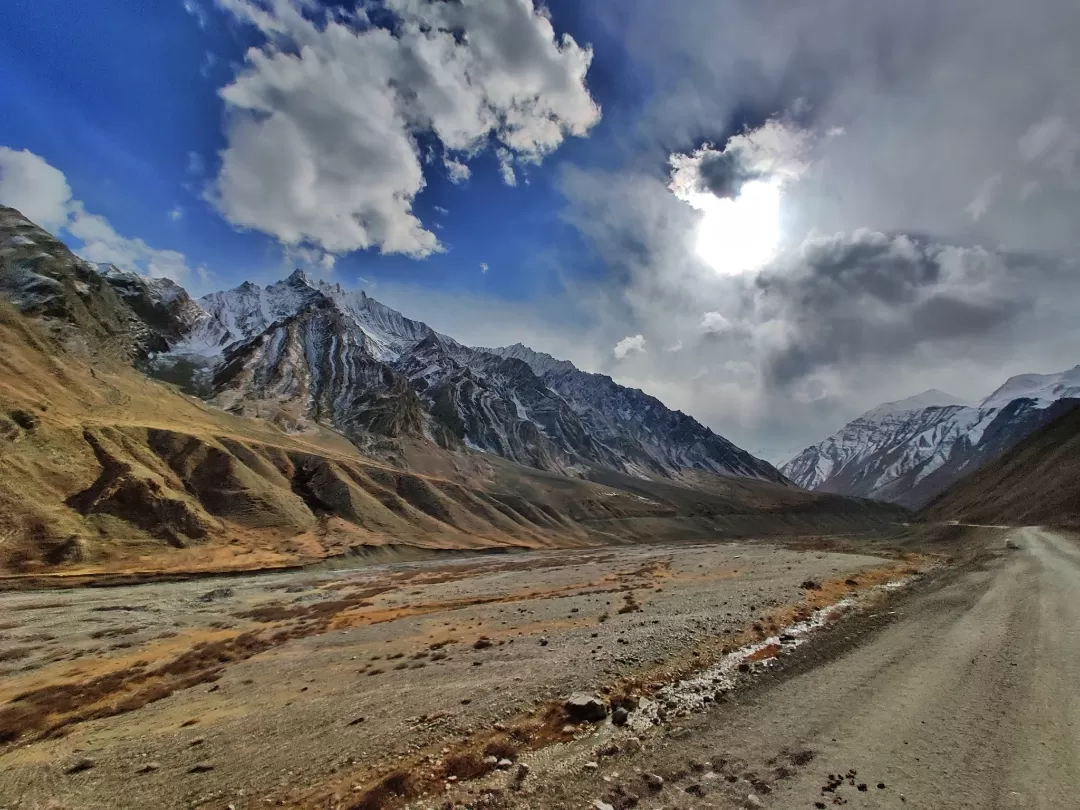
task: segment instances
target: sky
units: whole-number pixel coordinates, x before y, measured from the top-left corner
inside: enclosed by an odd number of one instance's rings
[[[768,460],[782,462],[876,404],[935,388],[976,401],[1015,373],[1060,371],[1080,362],[1080,84],[1080,7],[1072,0],[920,0],[869,4],[856,0],[619,0],[450,0],[345,0],[159,0],[150,4],[11,0],[0,36],[0,203],[16,206],[88,259],[173,278],[197,295],[251,281],[270,284],[298,266],[368,294],[470,345],[495,346],[521,342],[650,393]]]

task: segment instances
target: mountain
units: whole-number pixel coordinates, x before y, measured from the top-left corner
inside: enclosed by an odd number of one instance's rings
[[[314,423],[334,427],[370,453],[401,437],[423,438],[447,449],[481,451],[544,470],[586,477],[596,467],[638,476],[676,477],[691,470],[787,483],[773,466],[752,456],[683,413],[667,409],[658,399],[521,346],[498,349],[470,348],[370,298],[363,291],[347,291],[299,271],[265,288],[248,283],[192,301],[153,280],[133,279],[110,270],[104,276],[136,312],[153,314],[155,329],[168,340],[168,349],[151,357],[151,371],[236,414],[266,418],[295,430]],[[166,325],[159,317],[176,314]]]
[[[297,274],[264,288],[250,284],[195,300],[173,282],[86,263],[12,209],[0,209],[0,491],[0,571],[21,576],[86,575],[273,568],[380,547],[437,549],[534,548],[798,532],[862,531],[895,521],[906,513],[891,506],[797,489],[767,465],[652,397],[519,346],[496,350],[469,348],[359,293]]]
[[[808,489],[878,499],[913,508],[921,508],[962,477],[969,474],[1029,434],[1043,426],[1060,412],[1052,405],[1059,400],[1080,395],[1080,366],[1058,374],[1042,375],[1027,374],[1014,377],[976,405],[964,405],[943,392],[929,391],[909,399],[885,404],[868,411],[819,444],[809,447],[780,468],[795,483]]]
[[[949,520],[984,524],[1047,525],[1075,529],[1080,527],[1080,399],[1060,399],[1047,409],[1057,412],[1057,417],[986,464],[975,473],[960,480],[931,503],[922,513],[925,518],[938,521]],[[1034,386],[1027,384],[1020,389],[1027,394],[1033,393]]]

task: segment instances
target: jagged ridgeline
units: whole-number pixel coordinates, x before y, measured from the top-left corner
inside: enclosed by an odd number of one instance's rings
[[[96,564],[173,547],[172,565],[217,567],[267,565],[335,554],[360,545],[400,544],[438,548],[569,545],[663,536],[758,532],[765,517],[777,531],[794,518],[816,525],[881,519],[880,507],[798,491],[772,467],[654,398],[520,346],[492,350],[467,347],[365,296],[297,273],[265,289],[249,284],[194,300],[174,282],[89,264],[12,209],[0,209],[0,323],[5,351],[0,358],[0,514],[5,529],[0,565],[19,570],[54,564]]]

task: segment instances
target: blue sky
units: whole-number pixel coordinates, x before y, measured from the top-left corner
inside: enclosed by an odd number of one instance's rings
[[[1013,373],[1058,371],[1076,365],[1080,290],[1080,51],[1074,43],[1080,12],[1075,0],[911,0],[907,2],[723,0],[552,0],[366,0],[363,6],[302,0],[159,0],[153,3],[8,0],[0,35],[0,197],[57,231],[88,259],[174,276],[194,292],[279,279],[300,263],[374,296],[473,346],[522,342],[652,393],[769,460],[781,461],[866,409],[932,388],[977,400]]]
[[[0,35],[0,92],[8,112],[0,120],[0,145],[33,151],[65,174],[74,194],[91,212],[105,216],[119,233],[139,237],[155,247],[183,251],[192,266],[205,266],[213,276],[199,288],[233,286],[248,278],[271,279],[289,265],[273,237],[232,227],[202,196],[225,146],[224,105],[217,91],[231,80],[258,35],[206,0],[186,5],[180,1],[138,4],[108,0],[75,6],[63,0],[17,0]],[[387,281],[481,292],[512,299],[550,293],[558,283],[552,245],[573,245],[577,232],[562,221],[558,176],[563,162],[599,166],[612,163],[613,131],[633,115],[641,94],[625,65],[627,57],[597,22],[568,2],[551,9],[558,28],[582,42],[599,43],[587,85],[605,115],[587,138],[569,138],[539,166],[529,167],[516,188],[503,184],[494,154],[487,152],[471,161],[472,177],[460,186],[449,182],[444,171],[430,171],[413,208],[425,224],[436,229],[447,250],[421,260],[371,249],[339,257],[333,275],[344,284]],[[598,273],[596,262],[581,250],[577,268],[559,261],[560,272]]]

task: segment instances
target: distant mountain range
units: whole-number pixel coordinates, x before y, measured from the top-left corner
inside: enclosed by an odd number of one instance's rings
[[[248,283],[195,300],[175,282],[80,261],[55,239],[10,209],[0,209],[0,231],[6,233],[5,249],[36,257],[34,261],[9,261],[0,288],[25,313],[52,317],[59,323],[75,326],[72,336],[87,331],[132,359],[139,367],[233,413],[264,418],[294,431],[316,423],[334,428],[371,453],[385,438],[414,437],[449,449],[482,451],[539,469],[581,476],[596,467],[642,477],[676,477],[689,470],[788,484],[776,468],[741,449],[687,415],[667,408],[657,399],[518,344],[498,349],[470,348],[370,298],[363,291],[348,291],[298,271],[267,288]]]
[[[966,477],[1073,406],[1069,399],[1080,396],[1080,366],[1055,374],[1026,374],[1013,377],[977,404],[968,404],[935,389],[902,401],[886,403],[865,413],[817,445],[809,447],[781,467],[781,472],[805,489],[884,500],[912,508],[923,507],[961,478]]]

